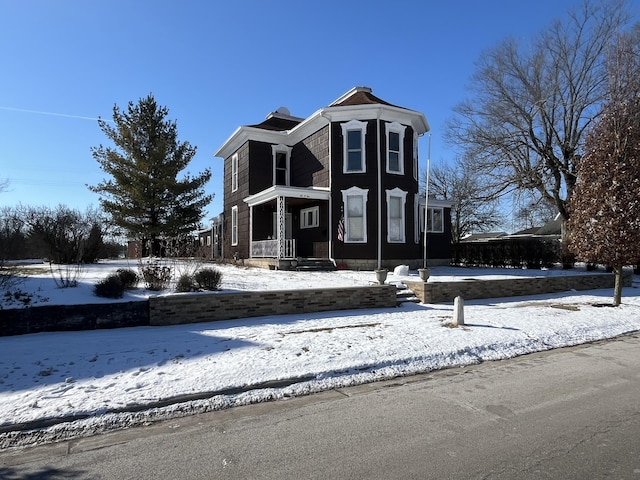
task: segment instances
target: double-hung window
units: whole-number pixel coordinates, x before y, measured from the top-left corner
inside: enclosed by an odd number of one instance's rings
[[[290,186],[290,163],[291,147],[283,145],[272,145],[273,165],[273,184],[277,185]]]
[[[231,212],[231,242],[232,246],[238,245],[238,209],[237,205],[232,207]]]
[[[367,122],[362,122],[355,120],[341,124],[343,139],[343,156],[344,160],[343,167],[343,173],[362,173],[366,171],[366,160],[365,141]]]
[[[405,205],[407,192],[406,192],[396,187],[395,189],[386,191],[387,207],[387,241],[390,243],[405,243]]]
[[[368,189],[361,189],[357,187],[352,187],[342,192],[344,206],[345,224],[345,230],[344,243],[367,243],[367,222],[366,209],[368,193]]]
[[[387,173],[404,174],[404,134],[406,127],[396,122],[391,123],[387,123],[386,128],[387,154],[386,169]]]
[[[232,192],[234,192],[238,190],[238,154],[236,153],[232,155],[231,162],[231,188]]]

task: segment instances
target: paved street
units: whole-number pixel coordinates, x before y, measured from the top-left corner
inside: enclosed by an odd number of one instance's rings
[[[510,360],[378,383],[278,402],[254,405],[166,422],[152,426],[19,451],[0,452],[0,479],[128,479],[301,478],[448,479],[640,479],[640,335],[635,335],[607,342],[535,354]]]

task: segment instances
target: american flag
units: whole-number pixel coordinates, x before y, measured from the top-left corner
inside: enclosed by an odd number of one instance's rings
[[[344,216],[343,214],[340,218],[338,225],[337,233],[337,237],[339,241],[344,241],[345,226],[344,223]]]

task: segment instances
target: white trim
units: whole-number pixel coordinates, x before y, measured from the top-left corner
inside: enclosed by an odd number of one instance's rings
[[[217,157],[227,158],[249,140],[253,140],[265,143],[295,145],[326,125],[326,121],[335,122],[347,122],[351,120],[374,120],[379,116],[381,120],[389,122],[395,121],[407,125],[411,125],[418,135],[424,134],[430,130],[429,124],[423,113],[404,108],[379,104],[368,104],[351,106],[329,107],[320,109],[290,130],[286,131],[276,131],[247,126],[238,127],[213,155]]]
[[[404,175],[404,136],[406,127],[397,122],[385,123],[386,139],[386,172],[391,174]],[[391,170],[390,165],[391,150],[390,147],[390,133],[394,133],[398,134],[399,140],[399,150],[397,151],[398,157],[398,170]]]
[[[238,232],[238,206],[234,205],[231,209],[231,246],[238,246],[238,237],[239,239]]]
[[[367,123],[356,120],[352,120],[341,124],[343,140],[343,174],[360,173],[366,173],[366,153],[365,142],[367,127]],[[349,151],[348,138],[348,131],[359,131],[360,133],[360,149],[359,149],[361,157],[361,169],[357,170],[348,170],[348,155]]]
[[[253,206],[265,203],[275,199],[278,197],[293,198],[320,200],[330,200],[330,192],[328,188],[320,187],[312,187],[308,188],[304,187],[291,187],[275,185],[243,199],[249,206]]]
[[[345,222],[345,230],[344,243],[367,243],[367,209],[368,189],[363,189],[354,186],[346,190],[341,190],[342,194],[344,209],[343,207]],[[361,239],[352,239],[348,206],[348,197],[361,197],[362,201],[362,230],[363,234]]]
[[[239,163],[238,158],[238,154],[237,152],[232,155],[231,160],[231,191],[234,192],[238,190],[238,183],[239,185],[238,178],[239,174],[238,173]]]
[[[319,206],[312,206],[314,207],[305,208],[300,210],[300,229],[306,229],[319,227]],[[311,221],[308,222],[310,213]]]
[[[397,187],[391,190],[386,190],[387,214],[387,243],[406,243],[406,217],[405,213],[406,207],[406,197],[408,192],[402,190]],[[391,213],[390,202],[392,198],[399,198],[401,203],[400,210],[400,238],[396,239],[391,239],[391,220],[392,222]]]
[[[278,153],[285,153],[286,157],[285,187],[290,185],[290,160],[292,148],[283,144],[279,144],[277,145],[272,145],[273,171],[273,185],[276,185],[277,173],[276,162],[276,158]]]

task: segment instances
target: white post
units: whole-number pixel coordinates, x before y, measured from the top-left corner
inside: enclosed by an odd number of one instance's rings
[[[454,325],[459,326],[464,326],[464,301],[461,296],[457,296],[454,300],[454,306],[453,321]]]

